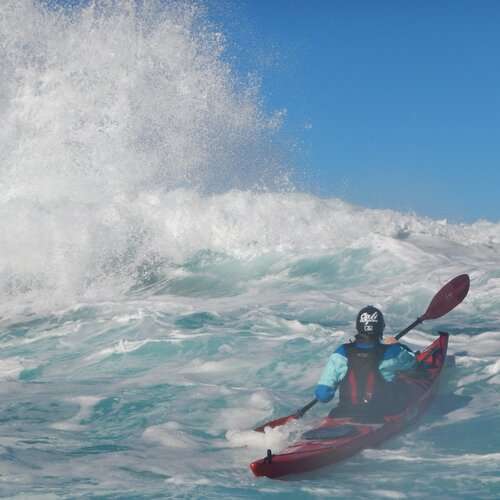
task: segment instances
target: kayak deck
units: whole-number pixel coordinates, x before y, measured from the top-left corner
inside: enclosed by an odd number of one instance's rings
[[[437,389],[437,382],[445,361],[448,342],[448,334],[441,331],[439,337],[423,351],[417,354],[417,360],[425,370],[425,377],[420,376],[423,371],[419,370],[414,374],[403,374],[398,378],[408,384],[408,388],[412,393],[412,400],[403,411],[395,415],[388,415],[375,422],[366,422],[353,418],[345,418],[325,417],[318,426],[303,434],[301,440],[275,455],[268,449],[267,456],[250,464],[251,469],[255,476],[266,476],[272,478],[305,472],[338,462],[351,456],[361,450],[375,446],[396,434],[416,420],[428,407]]]

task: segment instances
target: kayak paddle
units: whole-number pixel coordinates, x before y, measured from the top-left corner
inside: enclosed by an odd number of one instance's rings
[[[452,310],[462,302],[467,295],[470,285],[470,279],[467,274],[463,274],[456,277],[442,287],[433,298],[426,311],[426,312],[405,329],[398,333],[394,338],[398,340],[425,320],[436,319],[443,316]],[[270,421],[254,429],[257,432],[263,432],[266,427],[274,428],[285,424],[292,420],[300,419],[304,414],[319,401],[315,398],[302,408],[290,415]]]
[[[425,313],[409,326],[394,337],[399,339],[422,322],[431,319],[436,319],[443,316],[449,312],[462,302],[468,293],[470,285],[470,280],[468,274],[463,274],[456,277],[442,287],[440,291],[433,298]]]
[[[292,420],[300,419],[304,414],[319,401],[315,398],[302,408],[298,410],[293,414],[273,420],[262,425],[254,429],[254,431],[259,432],[263,432],[266,427],[274,428],[283,425]]]

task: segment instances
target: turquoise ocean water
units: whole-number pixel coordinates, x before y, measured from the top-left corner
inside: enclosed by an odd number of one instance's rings
[[[485,221],[461,225],[391,211],[371,210],[295,191],[273,145],[282,115],[266,115],[260,106],[258,86],[238,79],[224,61],[224,36],[205,22],[203,7],[191,4],[104,2],[77,12],[61,13],[27,1],[6,0],[0,20],[2,145],[0,157],[0,498],[214,498],[497,498],[500,494],[500,270],[500,225]],[[429,344],[438,329],[450,331],[450,352],[456,355],[456,365],[445,370],[438,400],[419,425],[375,450],[368,450],[339,465],[284,482],[253,478],[247,465],[270,449],[279,450],[329,411],[330,405],[316,405],[300,423],[259,435],[250,430],[258,423],[290,413],[308,402],[329,353],[352,336],[356,310],[369,303],[383,308],[390,333],[396,333],[423,313],[434,293],[449,279],[466,271],[471,277],[471,292],[462,305],[444,318],[424,324],[405,338],[415,350]]]

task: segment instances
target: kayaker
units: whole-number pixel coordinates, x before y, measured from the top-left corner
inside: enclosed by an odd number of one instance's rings
[[[397,373],[415,369],[416,365],[415,355],[409,348],[401,344],[392,336],[382,340],[385,323],[382,312],[374,306],[367,306],[359,311],[356,321],[357,334],[354,341],[341,345],[330,357],[322,374],[315,391],[315,395],[318,400],[325,403],[332,400],[338,387],[339,391],[339,404],[330,414],[337,417],[346,416],[360,416],[375,417],[398,411],[404,404],[408,397],[404,384],[394,381]]]

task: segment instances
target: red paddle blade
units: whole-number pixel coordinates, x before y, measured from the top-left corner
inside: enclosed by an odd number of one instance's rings
[[[259,432],[263,432],[266,427],[274,428],[283,425],[284,425],[289,422],[288,421],[297,419],[297,418],[294,413],[293,415],[288,416],[279,418],[266,423],[254,429],[254,431]]]
[[[420,319],[424,320],[435,319],[441,317],[449,312],[462,302],[467,295],[470,285],[470,279],[467,274],[463,274],[456,277],[446,284],[434,297],[424,315]]]
[[[315,398],[302,408],[298,410],[293,414],[273,420],[262,425],[253,430],[259,432],[263,432],[266,427],[274,428],[285,424],[292,420],[296,420],[302,418],[307,411],[317,404],[318,400]]]

